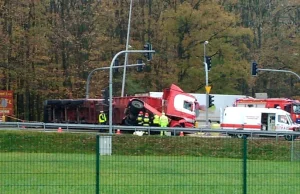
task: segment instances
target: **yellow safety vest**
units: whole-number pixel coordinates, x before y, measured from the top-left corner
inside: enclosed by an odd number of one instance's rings
[[[102,114],[99,114],[99,123],[103,123],[106,122],[107,118],[106,120],[106,115],[104,113],[100,113]]]
[[[143,119],[143,115],[138,115],[137,120],[138,121],[142,121]]]
[[[138,125],[142,125],[143,123],[143,115],[141,114],[139,114],[137,118]]]
[[[158,115],[154,115],[153,124],[160,124],[160,120]]]
[[[149,126],[149,120],[150,122],[149,117],[144,117],[143,122],[144,122],[143,125],[145,126]]]
[[[164,115],[163,114],[160,118],[160,124],[165,126],[168,125],[168,117]]]

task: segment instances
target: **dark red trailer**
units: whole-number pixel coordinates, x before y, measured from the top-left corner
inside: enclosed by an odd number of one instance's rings
[[[174,127],[194,127],[196,117],[198,116],[200,107],[195,97],[182,91],[177,85],[171,85],[171,87],[164,90],[163,98],[159,98],[146,96],[113,97],[113,124],[118,125],[137,125],[136,119],[139,111],[148,112],[151,119],[156,114],[160,116],[163,111],[169,118],[170,122],[169,126]],[[81,123],[98,124],[98,116],[100,111],[104,111],[108,117],[109,108],[103,99],[55,99],[45,101],[44,122],[71,123]]]

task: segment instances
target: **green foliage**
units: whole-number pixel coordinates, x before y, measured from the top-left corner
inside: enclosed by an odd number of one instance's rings
[[[161,30],[161,36],[166,37],[163,43],[169,46],[164,55],[175,59],[175,63],[165,71],[173,71],[178,79],[173,82],[179,84],[185,91],[200,92],[204,92],[205,77],[203,63],[203,44],[205,40],[209,41],[207,48],[206,55],[213,56],[212,69],[210,73],[211,82],[216,90],[212,89],[216,93],[240,93],[237,81],[242,79],[245,84],[247,81],[247,77],[245,77],[246,64],[243,60],[249,51],[245,43],[251,42],[252,34],[250,30],[242,27],[237,27],[238,21],[236,16],[225,11],[222,7],[217,4],[212,3],[202,5],[199,9],[195,9],[190,3],[184,3],[178,6],[176,10],[169,10],[162,14],[160,21]],[[238,62],[238,66],[233,64]],[[226,76],[231,79],[225,79]],[[219,83],[222,87],[218,87]],[[224,85],[229,86],[224,88]]]
[[[135,49],[142,49],[144,43],[151,42],[156,52],[150,64],[151,68],[143,73],[129,72],[127,76],[127,93],[154,91],[159,91],[173,83],[178,85],[187,92],[197,92],[204,93],[205,75],[203,62],[204,48],[203,44],[207,39],[206,54],[212,57],[212,68],[209,74],[209,80],[213,93],[238,94],[252,95],[252,92],[269,92],[269,96],[280,97],[300,96],[298,80],[293,77],[281,76],[274,73],[264,73],[255,80],[250,77],[250,61],[256,60],[261,68],[287,69],[299,73],[300,68],[298,64],[300,39],[298,27],[300,3],[296,1],[275,1],[271,4],[267,1],[252,2],[239,0],[221,1],[193,1],[189,0],[181,1],[169,1],[153,0],[133,3],[131,27],[129,44]],[[125,48],[129,7],[130,1],[113,1],[109,0],[95,1],[54,1],[50,0],[32,1],[9,0],[0,2],[0,65],[2,89],[15,90],[16,116],[22,119],[35,120],[41,120],[41,107],[44,100],[52,98],[84,98],[87,74],[95,68],[108,66],[116,53]],[[108,72],[103,71],[94,76],[91,91],[91,98],[99,96],[100,90],[108,84]],[[114,95],[120,94],[121,76],[117,76]],[[138,54],[129,54],[129,62],[133,63],[143,56]],[[123,61],[123,55],[118,58]]]
[[[126,94],[129,95],[133,95],[139,93],[144,93],[146,92],[145,89],[138,80],[134,80],[131,78],[130,78],[126,80]]]

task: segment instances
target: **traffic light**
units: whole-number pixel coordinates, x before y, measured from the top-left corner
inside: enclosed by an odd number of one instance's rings
[[[251,75],[253,76],[257,76],[257,63],[256,62],[252,62],[251,69]]]
[[[114,67],[119,66],[119,60],[117,59],[116,58],[113,65]],[[113,68],[113,73],[118,73],[119,71],[119,69],[117,68]]]
[[[207,65],[207,68],[209,72],[211,68],[211,57],[209,56],[205,56],[206,61]]]
[[[215,97],[213,95],[209,95],[209,108],[215,105],[213,104],[214,100],[213,98]]]
[[[150,51],[151,49],[152,51],[152,44],[148,43],[147,42],[144,46],[144,50]],[[149,53],[144,53],[144,55],[147,59],[147,61],[153,60],[152,59],[152,53],[148,52]]]
[[[137,66],[137,72],[142,72],[143,70],[143,66],[141,65],[139,66]],[[143,60],[142,59],[138,59],[137,62],[137,64],[143,64]]]
[[[104,88],[106,89],[101,90],[102,94],[102,98],[104,99],[104,104],[108,105],[109,103],[108,104],[109,92],[109,87]]]

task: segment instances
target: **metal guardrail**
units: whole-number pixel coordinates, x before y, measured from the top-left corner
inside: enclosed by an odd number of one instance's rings
[[[149,127],[131,126],[113,125],[113,134],[119,129],[123,131],[144,131],[149,133],[152,132],[156,132],[164,130],[171,132],[175,135],[181,132],[188,133],[198,133],[196,132],[205,133],[221,133],[226,135],[233,134],[244,134],[250,136],[260,135],[273,136],[278,136],[291,135],[300,136],[300,132],[288,131],[272,131],[250,130],[239,130],[231,129],[233,130],[214,129],[208,128],[204,126],[200,126],[197,128],[187,128],[169,127],[165,128],[157,127]],[[62,129],[75,129],[80,130],[84,129],[89,130],[100,130],[100,129],[108,131],[109,125],[85,124],[81,124],[59,123],[54,123],[32,122],[0,122],[0,128],[12,128],[16,129],[33,128],[37,128],[46,130],[47,129],[58,129],[59,127]]]

